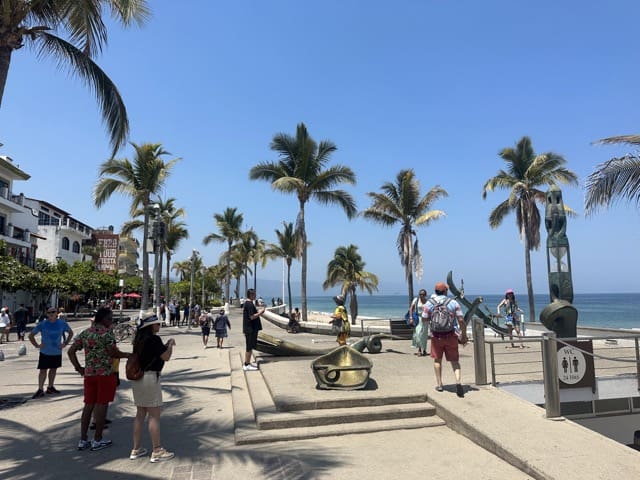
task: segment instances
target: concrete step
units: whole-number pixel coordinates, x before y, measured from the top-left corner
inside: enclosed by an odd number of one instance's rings
[[[256,422],[258,429],[265,430],[304,427],[312,427],[324,425],[332,425],[348,423],[358,423],[387,420],[397,420],[397,419],[430,417],[435,415],[435,407],[427,403],[417,403],[386,405],[367,407],[352,407],[308,410],[292,412],[261,412],[257,410]]]
[[[236,445],[242,445],[283,441],[288,441],[308,439],[323,437],[386,431],[415,429],[435,427],[446,428],[446,423],[438,417],[431,416],[406,419],[370,421],[365,422],[290,428],[270,430],[260,430],[256,428],[236,427],[235,434]]]

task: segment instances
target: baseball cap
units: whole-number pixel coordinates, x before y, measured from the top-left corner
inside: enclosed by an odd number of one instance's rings
[[[435,291],[448,291],[448,285],[443,282],[437,282],[434,288]]]

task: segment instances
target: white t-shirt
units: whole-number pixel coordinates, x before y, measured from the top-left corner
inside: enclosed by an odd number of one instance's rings
[[[0,328],[4,328],[10,325],[10,317],[4,312],[0,314]]]

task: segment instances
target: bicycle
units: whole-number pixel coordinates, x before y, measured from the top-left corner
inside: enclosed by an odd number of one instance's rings
[[[125,322],[116,324],[113,328],[113,332],[117,343],[118,342],[122,342],[126,340],[130,337],[133,336],[135,331],[133,326],[129,323],[123,323]]]

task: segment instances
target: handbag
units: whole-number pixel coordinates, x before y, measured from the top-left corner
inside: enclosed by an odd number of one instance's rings
[[[411,316],[410,315],[410,311],[407,311],[404,317],[405,321],[406,324],[410,326],[416,327],[419,323],[420,319],[419,315],[415,310]]]
[[[136,353],[132,353],[127,360],[125,369],[126,373],[126,378],[129,380],[136,381],[141,379],[144,375],[144,371],[141,366],[139,357]]]

